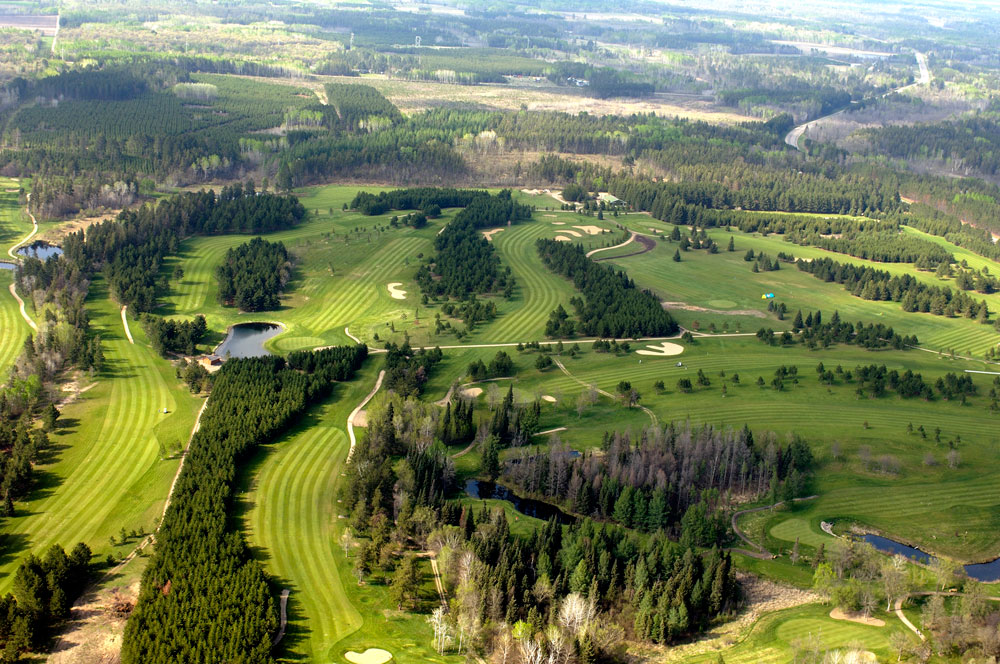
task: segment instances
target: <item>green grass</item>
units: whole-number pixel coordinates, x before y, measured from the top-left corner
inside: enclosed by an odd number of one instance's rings
[[[837,309],[845,320],[884,323],[905,334],[916,334],[922,346],[945,351],[953,349],[960,354],[969,352],[978,357],[1000,339],[992,325],[982,325],[970,320],[904,312],[899,303],[867,301],[852,295],[839,284],[824,282],[790,264],[782,264],[779,271],[755,273],[743,258],[748,249],[767,252],[774,259],[779,252],[791,253],[798,258],[831,258],[838,262],[869,266],[895,274],[913,274],[919,281],[932,285],[943,285],[951,281],[938,279],[933,273],[915,271],[910,264],[877,263],[812,247],[803,247],[784,241],[780,235],[763,236],[713,229],[708,234],[723,248],[715,256],[704,251],[682,252],[682,262],[671,260],[678,244],[660,239],[652,252],[609,262],[626,270],[643,287],[651,288],[665,300],[716,310],[712,312],[670,309],[683,326],[693,328],[696,320],[704,332],[713,322],[720,332],[727,323],[729,330],[755,331],[760,327],[789,330],[795,310],[809,311],[821,309],[828,314]],[[951,249],[958,260],[965,258],[975,267],[989,266],[991,273],[1000,274],[1000,264],[974,255],[939,238],[927,237]],[[775,301],[785,303],[792,312],[784,322],[767,312],[767,301],[760,298],[763,293],[775,293]],[[671,225],[630,215],[624,221],[630,228],[647,232],[649,228],[671,229]],[[992,312],[1000,311],[1000,293],[988,295],[975,294],[976,299],[986,299]],[[736,252],[725,251],[731,236],[735,239]],[[734,314],[744,310],[757,312],[755,316]]]
[[[342,509],[335,500],[349,444],[346,432],[346,418],[371,388],[381,362],[377,359],[369,361],[354,380],[337,387],[331,402],[312,411],[288,434],[260,452],[250,467],[248,491],[242,496],[243,521],[253,547],[278,589],[289,588],[289,628],[281,649],[282,661],[340,662],[346,650],[362,651],[370,647],[388,648],[398,662],[434,662],[457,661],[454,657],[440,657],[431,646],[431,631],[424,616],[436,605],[436,594],[428,565],[421,564],[424,580],[421,590],[420,613],[396,612],[388,599],[388,587],[378,581],[359,586],[351,573],[354,558],[346,559],[338,541],[347,520],[339,519]]]
[[[0,260],[9,261],[8,249],[20,242],[33,228],[29,218],[23,212],[19,204],[17,189],[23,184],[19,181],[11,178],[0,178]]]
[[[105,371],[92,379],[97,385],[63,408],[58,430],[50,436],[52,445],[35,468],[36,484],[27,501],[16,503],[16,516],[4,521],[5,544],[0,562],[0,593],[9,591],[19,559],[28,552],[40,554],[54,543],[68,548],[84,540],[98,556],[126,554],[137,542],[111,546],[109,539],[122,529],[151,531],[160,515],[178,460],[160,461],[159,443],[168,447],[187,440],[200,401],[179,386],[172,367],[154,354],[133,322],[137,344],[130,344],[124,336],[118,310],[108,299],[104,283],[98,278],[92,283],[88,305],[94,331],[102,336],[106,361]],[[81,386],[92,384],[85,375]]]
[[[755,624],[749,634],[738,643],[721,651],[727,664],[748,664],[755,663],[782,664],[792,661],[796,643],[815,642],[823,651],[846,650],[850,644],[872,652],[881,658],[889,656],[889,635],[904,628],[894,617],[887,617],[887,626],[875,627],[842,620],[834,620],[829,617],[830,606],[809,604],[766,615]],[[683,660],[692,664],[714,664],[718,655],[713,652],[695,655]]]
[[[13,280],[13,271],[0,268],[0,328],[3,332],[0,336],[0,373],[4,376],[22,349],[24,340],[29,333],[30,329],[20,314],[17,302],[9,293],[8,289]]]

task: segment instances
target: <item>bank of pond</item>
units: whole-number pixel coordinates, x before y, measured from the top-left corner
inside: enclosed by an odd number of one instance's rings
[[[230,326],[225,339],[215,350],[215,354],[221,357],[243,358],[265,356],[271,353],[263,346],[267,341],[283,331],[284,327],[279,324],[254,322],[237,324]]]
[[[861,538],[879,551],[891,555],[900,555],[911,560],[924,564],[930,564],[934,561],[934,557],[918,549],[879,535],[871,534],[865,534]],[[1000,581],[1000,558],[984,563],[968,564],[963,566],[965,572],[970,578],[985,582],[993,582]]]
[[[44,241],[36,241],[18,249],[16,253],[24,257],[32,257],[43,261],[60,255],[64,252],[62,248]]]

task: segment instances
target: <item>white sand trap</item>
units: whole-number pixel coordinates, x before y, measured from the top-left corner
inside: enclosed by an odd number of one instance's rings
[[[522,189],[521,192],[530,195],[539,195],[543,192],[537,189]]]
[[[558,400],[556,398],[550,395],[544,395],[540,398],[545,401],[550,403],[554,403]]]
[[[390,294],[393,299],[402,300],[406,299],[406,295],[407,291],[397,288],[403,284],[400,282],[393,282],[393,283],[386,284]]]
[[[565,242],[571,242],[572,238],[566,236],[560,235],[559,235],[554,238],[556,241]]]
[[[482,394],[483,391],[482,388],[476,387],[467,388],[462,391],[464,395],[475,398]]]
[[[597,235],[602,233],[603,229],[599,227],[592,225],[587,225],[583,226],[574,226],[574,228],[578,229],[590,235]]]
[[[575,231],[567,229],[563,229],[559,232],[567,235],[571,235],[574,237],[581,237],[581,234]]]
[[[384,664],[390,661],[393,657],[391,653],[385,650],[376,648],[370,648],[362,653],[358,653],[353,651],[349,651],[344,654],[345,659],[353,664]]]
[[[559,221],[552,221],[554,222],[549,222],[553,225],[561,226],[566,224],[564,223],[566,222]],[[553,216],[557,216],[555,215],[550,215]]]
[[[352,423],[356,427],[368,427],[367,410],[360,410],[354,415]]]
[[[544,217],[549,218],[558,218],[558,215],[554,214],[545,214]]]
[[[483,231],[484,238],[488,241],[492,241],[492,236],[506,229],[502,228],[498,228],[488,231]]]
[[[636,353],[640,355],[651,356],[662,356],[660,357],[679,355],[684,351],[684,347],[678,344],[667,342],[663,342],[660,344],[647,346],[647,349],[637,350]]]
[[[885,621],[872,617],[866,617],[859,613],[849,613],[845,612],[838,607],[833,609],[829,614],[832,619],[849,621],[870,626],[881,627],[885,626]]]

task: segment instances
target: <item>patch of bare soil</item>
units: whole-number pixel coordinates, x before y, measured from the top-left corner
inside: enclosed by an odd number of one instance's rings
[[[813,592],[779,584],[749,574],[737,572],[737,577],[742,587],[746,601],[743,609],[733,620],[716,627],[694,642],[672,647],[644,648],[642,654],[647,655],[650,660],[660,662],[672,662],[685,660],[694,655],[725,650],[744,638],[759,618],[766,614],[801,605],[823,601],[821,596]]]
[[[661,303],[664,308],[716,314],[749,316],[759,318],[765,318],[768,316],[762,311],[745,309],[727,310],[714,309],[691,305],[681,302],[665,301]]]
[[[120,652],[125,624],[139,593],[139,581],[135,580],[131,585],[89,590],[72,607],[71,616],[47,661],[51,664],[117,664],[120,660]]]

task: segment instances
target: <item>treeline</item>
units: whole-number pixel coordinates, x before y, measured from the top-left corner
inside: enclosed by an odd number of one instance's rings
[[[384,366],[386,373],[384,380],[385,390],[391,390],[404,397],[417,397],[422,393],[424,385],[429,378],[433,367],[441,361],[443,357],[442,351],[438,348],[412,350],[407,339],[401,347],[389,342],[385,347],[386,352]]]
[[[303,218],[305,211],[298,199],[255,191],[252,182],[223,188],[218,196],[212,191],[180,194],[136,209],[122,211],[117,219],[97,223],[67,236],[63,244],[65,258],[82,273],[90,273],[96,266],[108,282],[112,296],[121,304],[129,305],[134,313],[148,312],[155,308],[157,290],[165,288],[165,280],[159,276],[164,257],[176,251],[181,240],[189,235],[234,232],[264,232],[292,226]]]
[[[905,336],[896,333],[892,327],[877,323],[864,323],[859,321],[854,324],[840,320],[839,312],[835,311],[828,322],[824,322],[822,311],[809,312],[803,320],[801,309],[793,319],[792,330],[797,336],[783,334],[779,337],[770,329],[761,328],[757,333],[758,339],[773,346],[779,342],[784,345],[800,342],[812,349],[819,347],[826,348],[836,343],[853,344],[869,350],[873,350],[890,347],[900,351],[919,344],[916,335]]]
[[[904,223],[918,230],[943,238],[956,245],[967,249],[979,255],[995,260],[1000,260],[1000,246],[994,243],[989,230],[982,228],[977,228],[961,221],[958,217],[941,211],[923,203],[915,202],[909,205],[909,214],[903,217]]]
[[[829,258],[817,258],[810,262],[796,261],[797,268],[824,281],[843,284],[844,288],[856,296],[867,300],[900,302],[904,311],[928,313],[951,317],[960,315],[986,324],[990,316],[986,301],[976,301],[963,291],[953,291],[950,287],[928,286],[909,274],[895,276],[888,272],[865,266],[838,263]]]
[[[815,234],[797,238],[798,244],[808,244],[832,251],[878,262],[901,263],[915,263],[918,268],[931,269],[936,268],[940,263],[955,263],[953,255],[943,247],[933,242],[897,231],[881,231],[855,232],[846,232],[840,237],[822,237]]]
[[[418,187],[385,191],[374,194],[364,191],[359,191],[352,200],[349,207],[367,216],[381,215],[391,210],[419,210],[425,213],[436,205],[438,209],[458,207],[466,207],[475,199],[489,196],[488,191],[437,187]]]
[[[325,90],[329,106],[335,111],[337,126],[348,131],[360,131],[374,132],[402,121],[402,116],[398,109],[371,85],[354,84],[326,83]]]
[[[53,628],[70,617],[70,608],[89,582],[91,551],[82,541],[67,555],[60,545],[53,544],[41,559],[31,553],[20,563],[13,580],[12,591],[0,598],[0,643],[5,661],[16,662],[29,651],[40,652],[44,650],[54,632]]]
[[[536,242],[537,250],[544,264],[558,274],[571,279],[583,296],[570,299],[578,318],[577,332],[604,338],[619,338],[669,336],[677,332],[679,326],[663,308],[658,298],[649,291],[639,290],[626,274],[596,263],[586,257],[582,246],[542,238]]]
[[[291,264],[288,252],[282,242],[269,242],[259,236],[248,242],[228,250],[215,272],[218,283],[218,297],[220,302],[229,306],[235,306],[244,311],[258,311],[274,309],[280,307],[280,296],[291,276]]]
[[[329,394],[334,380],[348,380],[367,357],[367,346],[331,348],[314,355],[294,353],[287,361],[279,357],[239,358],[226,362],[217,374],[208,406],[202,416],[200,429],[194,435],[171,502],[158,532],[155,551],[143,576],[140,597],[127,624],[122,647],[122,662],[150,664],[184,661],[271,663],[271,638],[278,624],[275,605],[261,566],[252,557],[241,535],[232,529],[230,509],[238,465],[256,446],[277,436],[304,408]],[[301,370],[305,366],[312,368],[309,374]]]
[[[173,353],[185,355],[194,355],[197,351],[197,345],[202,339],[207,331],[207,324],[204,316],[199,314],[189,321],[168,319],[145,313],[139,317],[144,330],[154,350],[161,355],[165,357]]]
[[[510,190],[504,190],[494,196],[475,196],[435,238],[434,245],[437,253],[418,269],[415,279],[423,292],[430,297],[446,297],[464,299],[468,296],[501,291],[508,298],[513,294],[514,278],[509,268],[503,268],[492,244],[482,236],[480,229],[503,226],[531,217],[531,208],[513,201]]]
[[[525,492],[552,501],[577,514],[614,521],[626,527],[649,532],[663,531],[686,545],[708,547],[725,545],[729,535],[725,510],[736,502],[734,497],[779,500],[804,494],[813,470],[813,457],[808,445],[798,437],[782,446],[773,433],[755,436],[746,426],[741,430],[719,430],[707,425],[701,428],[673,424],[647,429],[634,438],[628,433],[605,434],[604,453],[572,457],[566,447],[558,444],[541,454],[525,449],[504,463],[502,478]]]

